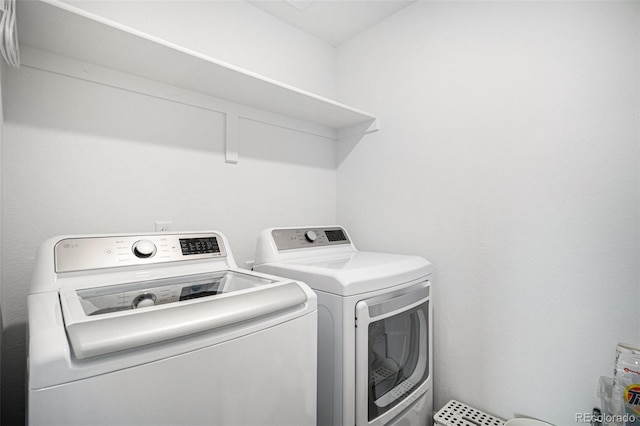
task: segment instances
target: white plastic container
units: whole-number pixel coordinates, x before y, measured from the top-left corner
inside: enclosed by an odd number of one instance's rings
[[[614,371],[612,382],[612,399],[615,403],[618,401],[623,408],[619,411],[624,417],[622,420],[625,426],[640,426],[640,346],[626,343],[617,344]]]
[[[495,417],[469,406],[452,399],[440,410],[434,415],[435,424],[439,426],[502,426],[506,423],[502,419]]]
[[[600,398],[601,404],[602,426],[623,426],[622,422],[617,420],[623,418],[621,417],[623,410],[621,395],[616,399],[613,394],[613,380],[608,377],[600,377],[598,385],[598,397]]]

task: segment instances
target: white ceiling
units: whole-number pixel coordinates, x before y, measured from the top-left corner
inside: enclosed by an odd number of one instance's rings
[[[334,46],[338,45],[417,0],[245,0],[249,3],[303,31],[315,36]]]

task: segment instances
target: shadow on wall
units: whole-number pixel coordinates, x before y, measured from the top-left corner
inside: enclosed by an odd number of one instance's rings
[[[223,145],[214,141],[221,140],[224,133],[224,114],[128,91],[79,80],[43,71],[23,67],[20,71],[12,69],[7,71],[4,99],[6,106],[5,121],[35,127],[56,129],[105,137],[110,139],[131,140],[157,145],[170,146],[210,152],[223,152]]]
[[[0,406],[5,407],[1,412],[0,423],[3,425],[21,425],[25,424],[26,366],[26,357],[22,356],[14,356],[15,353],[23,354],[25,350],[26,323],[21,323],[9,327],[3,330],[1,339],[2,349],[0,356],[1,372],[2,381],[5,385],[2,389],[1,395]],[[6,388],[6,383],[12,383],[11,388]],[[7,411],[6,407],[12,407]]]
[[[355,148],[361,140],[362,138],[371,137],[366,135],[358,135],[345,138],[339,141],[337,148],[336,161],[338,166],[342,164],[349,155]]]
[[[97,136],[114,140],[133,141],[151,145],[184,149],[210,154],[225,155],[226,116],[223,112],[81,80],[30,68],[24,67],[19,70],[8,70],[4,99],[7,106],[5,122],[27,126]],[[242,118],[239,122],[239,148],[240,162],[243,157],[329,169],[335,169],[335,140],[262,122]]]

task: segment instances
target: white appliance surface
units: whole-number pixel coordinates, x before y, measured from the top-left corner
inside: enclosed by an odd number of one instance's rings
[[[316,425],[317,302],[315,294],[303,283],[237,268],[226,239],[221,233],[208,231],[195,233],[62,236],[45,241],[39,252],[29,297],[28,424],[103,425],[123,424]]]
[[[432,315],[429,280],[432,268],[428,261],[417,256],[358,251],[344,228],[337,226],[298,228],[272,228],[262,231],[257,242],[254,270],[303,281],[316,291],[318,302],[318,426],[339,425],[423,425],[432,420],[433,409],[432,374]],[[403,379],[387,379],[387,389],[381,389],[382,396],[369,397],[368,393],[377,378],[373,371],[374,365],[382,365],[385,349],[388,356],[408,365],[406,370],[415,373]],[[379,329],[388,345],[381,345],[370,339]],[[377,412],[371,416],[372,405],[378,405]],[[371,353],[372,348],[380,355],[377,359]],[[411,362],[410,352],[416,354]],[[387,361],[390,366],[398,365]]]
[[[343,296],[355,295],[387,288],[416,280],[431,274],[432,265],[422,257],[406,255],[361,251],[357,250],[345,230],[339,227],[323,227],[321,228],[272,228],[262,231],[258,239],[254,269],[303,281],[315,290],[323,291]],[[341,230],[345,240],[329,242],[322,241],[321,233],[323,229]],[[310,243],[306,236],[310,229],[315,229],[314,234],[318,235],[314,243]]]

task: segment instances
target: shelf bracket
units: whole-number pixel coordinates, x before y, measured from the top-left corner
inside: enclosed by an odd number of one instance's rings
[[[231,164],[238,164],[238,155],[239,133],[238,135],[239,117],[236,113],[226,113],[225,132],[225,162]]]

